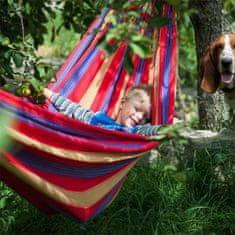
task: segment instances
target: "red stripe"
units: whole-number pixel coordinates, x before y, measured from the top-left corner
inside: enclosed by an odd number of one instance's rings
[[[157,106],[158,108],[157,112],[158,116],[158,124],[162,124],[162,112],[163,112],[162,108],[163,102],[162,91],[164,70],[166,51],[166,46],[168,29],[167,26],[165,26],[160,29],[160,33],[159,44],[161,48],[160,51],[160,58],[159,75],[158,88],[159,88],[157,92],[158,96],[158,102]]]
[[[120,76],[118,80],[114,90],[115,92],[112,93],[112,96],[110,101],[109,104],[108,108],[106,112],[108,116],[112,117],[113,113],[115,109],[116,102],[117,102],[120,95],[121,90],[124,89],[124,85],[126,74],[127,74],[125,69],[124,68],[121,72]]]
[[[116,74],[122,62],[123,55],[125,52],[126,47],[126,43],[122,43],[115,54],[108,70],[104,76],[102,80],[102,82],[98,90],[97,94],[93,103],[91,106],[91,109],[96,112],[97,111],[99,111],[104,100],[106,95],[106,92],[111,85]]]
[[[87,139],[87,137],[82,138],[78,139],[72,138],[71,135],[69,136],[60,135],[59,133],[51,132],[35,126],[23,123],[19,123],[15,129],[21,133],[36,141],[49,145],[56,148],[60,148],[71,151],[78,151],[98,153],[133,153],[145,151],[149,150],[149,147],[157,146],[155,142],[150,142],[146,141],[146,144],[140,147],[137,147],[133,149],[130,149],[125,145],[130,141],[126,138],[119,142],[124,145],[121,147],[114,147],[105,145],[105,139],[103,144],[101,143],[95,143],[91,144]],[[139,142],[133,140],[129,143],[135,144],[139,144]],[[104,129],[99,128],[101,132]]]
[[[138,56],[133,54],[132,57],[135,57],[133,58],[134,62],[133,64],[134,68],[134,72],[130,75],[126,85],[125,90],[127,91],[134,85],[136,76],[137,76],[137,72],[139,64],[141,60],[142,59]]]
[[[107,115],[112,116],[115,108],[116,106],[116,102],[119,100],[121,91],[123,90],[125,91],[124,94],[125,94],[127,89],[134,83],[134,79],[136,75],[137,69],[136,69],[138,65],[140,58],[137,56],[135,56],[133,65],[134,67],[134,73],[131,74],[131,75],[127,75],[127,70],[124,68],[123,68],[119,78],[115,86],[115,90],[112,95],[112,97],[110,101],[109,106],[107,113]],[[127,76],[130,76],[128,77],[128,81],[129,82],[125,83]]]
[[[96,58],[94,60],[89,68],[85,73],[82,78],[82,79],[74,88],[69,98],[70,99],[75,102],[79,102],[81,98],[85,95],[87,90],[94,79],[99,70],[102,65],[102,64],[104,61],[104,53],[103,51],[99,51]]]
[[[147,58],[146,60],[145,58],[145,62],[144,67],[142,72],[141,81],[142,84],[146,84],[149,83],[149,76],[150,78],[149,74],[151,61],[151,58]],[[155,107],[151,107],[154,109],[155,109]],[[152,85],[151,83],[150,85]]]
[[[170,82],[170,87],[169,94],[170,92],[169,106],[169,110],[168,123],[171,124],[173,123],[174,116],[175,100],[176,81],[177,71],[176,72],[177,66],[177,32],[175,20],[171,23],[173,23],[173,31],[171,36],[172,40],[172,44],[171,59],[171,68],[170,75],[171,73]]]

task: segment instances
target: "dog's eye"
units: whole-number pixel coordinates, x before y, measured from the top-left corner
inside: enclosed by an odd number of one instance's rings
[[[223,45],[221,44],[217,44],[216,48],[217,46],[217,49],[223,49]]]

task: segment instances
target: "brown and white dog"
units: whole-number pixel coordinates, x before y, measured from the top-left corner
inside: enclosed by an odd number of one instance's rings
[[[221,89],[224,93],[225,97],[225,101],[228,103],[231,108],[235,109],[235,34],[225,34],[220,36],[209,46],[205,52],[204,56],[202,58],[200,66],[200,88],[204,91],[208,93],[214,93],[217,89]]]

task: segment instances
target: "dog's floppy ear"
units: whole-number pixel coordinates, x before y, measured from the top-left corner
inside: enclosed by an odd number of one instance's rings
[[[217,90],[219,83],[219,73],[217,69],[217,64],[216,51],[216,42],[213,42],[206,50],[204,55],[201,60],[200,65],[199,72],[200,84],[200,88],[205,92],[209,93],[213,93]]]

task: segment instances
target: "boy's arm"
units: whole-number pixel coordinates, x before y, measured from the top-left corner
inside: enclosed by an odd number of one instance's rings
[[[134,128],[136,128],[136,133],[142,135],[146,136],[150,136],[157,135],[161,126],[162,125],[156,125],[147,124],[143,125],[138,125]]]
[[[178,123],[176,124],[154,125],[148,124],[136,126],[136,133],[146,136],[151,136],[150,138],[153,140],[158,140],[166,138],[170,138],[178,136],[180,137],[181,135],[179,131],[181,131],[185,129],[185,125],[182,123]]]
[[[95,114],[91,111],[87,109],[82,107],[79,104],[75,103],[59,94],[60,93],[55,93],[52,91],[46,88],[44,90],[44,94],[51,102],[57,110],[61,112],[67,116],[77,119],[86,123],[89,123],[94,115]]]

